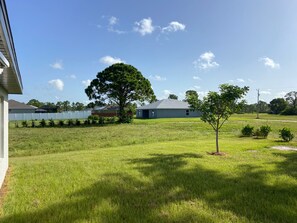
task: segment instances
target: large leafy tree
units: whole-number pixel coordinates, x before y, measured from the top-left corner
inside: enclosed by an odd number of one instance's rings
[[[285,95],[286,102],[287,101],[295,110],[297,106],[297,93],[296,91],[292,91],[288,93]]]
[[[192,109],[197,110],[198,110],[201,102],[200,102],[198,94],[195,90],[189,90],[187,91],[186,92],[185,97],[185,101],[189,103],[190,104]]]
[[[31,105],[39,108],[40,107],[44,105],[44,103],[39,101],[40,100],[35,99],[31,99],[27,104],[27,105]]]
[[[270,109],[273,114],[279,114],[284,110],[286,109],[287,105],[287,103],[284,98],[276,98],[272,100],[269,105]]]
[[[110,103],[116,103],[119,107],[119,122],[126,122],[127,114],[126,110],[133,102],[137,101],[141,102],[146,101],[154,101],[156,98],[150,83],[148,79],[147,79],[133,66],[121,63],[117,63],[112,65],[104,70],[98,73],[95,79],[91,81],[90,85],[85,89],[85,93],[86,93],[90,100],[95,100],[96,104],[104,105]]]
[[[169,94],[168,99],[171,99],[178,100],[178,96],[174,94]]]
[[[244,100],[239,100],[247,93],[249,89],[248,87],[240,87],[227,84],[221,84],[219,92],[209,92],[207,96],[204,98],[199,107],[199,109],[202,113],[201,120],[211,125],[216,134],[216,153],[218,154],[220,153],[219,148],[219,141],[218,143],[219,135],[219,131],[228,118],[234,113],[240,111],[245,102]]]

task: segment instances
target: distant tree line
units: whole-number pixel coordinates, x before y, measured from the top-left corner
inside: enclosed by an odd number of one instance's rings
[[[79,102],[71,102],[67,100],[65,101],[59,101],[55,103],[51,102],[40,102],[40,101],[36,99],[32,99],[26,104],[31,105],[40,108],[46,108],[44,107],[51,108],[56,108],[58,112],[73,111],[81,111],[85,109],[86,107],[83,103]]]
[[[295,91],[291,91],[284,96],[284,98],[276,98],[270,101],[270,103],[267,103],[263,101],[259,101],[259,104],[256,103],[252,104],[245,104],[242,110],[243,113],[251,113],[255,112],[264,113],[278,114],[285,115],[297,115],[297,92]]]

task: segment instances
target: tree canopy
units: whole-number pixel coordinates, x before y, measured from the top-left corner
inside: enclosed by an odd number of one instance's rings
[[[209,92],[207,96],[203,100],[198,108],[202,113],[201,120],[211,125],[214,130],[216,134],[216,152],[219,153],[219,146],[218,141],[219,131],[225,122],[232,114],[241,110],[245,102],[243,100],[239,101],[248,91],[250,87],[240,87],[227,84],[221,84],[219,92],[212,92],[214,91]]]
[[[285,97],[286,101],[295,109],[296,109],[297,103],[297,93],[296,91],[292,91],[288,93],[285,95]]]
[[[92,80],[89,86],[85,89],[85,93],[86,93],[90,100],[94,100],[96,104],[105,105],[111,103],[116,103],[119,107],[119,122],[126,122],[128,114],[126,110],[133,102],[137,101],[141,102],[146,101],[150,102],[155,100],[156,98],[150,83],[149,80],[144,77],[136,68],[131,65],[121,63],[117,63],[110,66],[97,74],[96,78]]]
[[[190,104],[192,109],[197,110],[199,109],[200,103],[201,103],[199,99],[198,94],[195,90],[188,90],[187,92],[186,90],[185,101],[188,102]]]
[[[286,109],[287,105],[287,103],[284,98],[276,98],[272,100],[269,105],[270,109],[273,114],[279,114],[284,110]]]
[[[178,96],[174,94],[169,94],[168,99],[171,99],[178,100]]]

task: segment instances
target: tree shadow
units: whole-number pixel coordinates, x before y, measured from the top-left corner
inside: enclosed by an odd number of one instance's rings
[[[81,221],[92,222],[202,222],[217,222],[211,214],[189,208],[189,205],[196,205],[196,201],[202,201],[215,214],[220,211],[231,213],[237,216],[237,222],[243,219],[247,222],[294,222],[297,218],[297,213],[291,211],[297,199],[296,185],[280,184],[275,186],[266,184],[266,179],[267,172],[257,166],[247,165],[238,166],[238,176],[223,174],[213,170],[207,169],[199,163],[202,156],[190,153],[181,154],[150,154],[149,157],[125,160],[130,165],[139,172],[139,178],[125,173],[113,174],[107,174],[91,186],[71,194],[67,195],[67,201],[55,204],[40,210],[12,215],[3,218],[1,222],[50,222],[77,222]],[[295,165],[289,166],[279,164],[280,171],[288,170],[294,172]],[[176,216],[168,212],[166,207],[176,204]],[[232,219],[220,219],[224,221],[232,221]],[[191,158],[193,163],[188,165]],[[292,158],[296,161],[296,157]]]

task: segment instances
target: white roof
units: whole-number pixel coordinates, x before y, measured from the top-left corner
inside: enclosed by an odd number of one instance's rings
[[[186,102],[173,99],[165,99],[143,106],[142,106],[136,109],[142,110],[149,109],[189,109],[190,107],[190,105]]]

